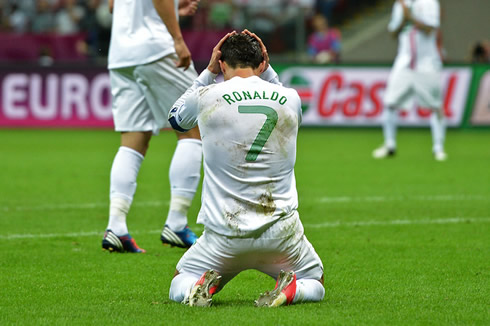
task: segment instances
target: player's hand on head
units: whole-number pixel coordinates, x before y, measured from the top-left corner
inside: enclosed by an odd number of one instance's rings
[[[191,63],[191,54],[183,38],[179,38],[179,39],[174,40],[174,45],[176,53],[178,57],[178,60],[176,64],[177,67],[183,67],[185,71],[186,70],[188,69]]]
[[[213,49],[213,50],[210,61],[207,68],[212,73],[216,74],[220,73],[220,68],[219,61],[221,57],[221,52],[220,50],[222,45],[226,39],[232,35],[236,34],[236,31],[232,31],[234,32],[227,33],[217,44]]]
[[[267,50],[265,45],[258,35],[246,29],[245,29],[241,32],[248,35],[256,39],[259,43],[262,50],[262,54],[265,62],[264,71],[269,67],[269,58]]]

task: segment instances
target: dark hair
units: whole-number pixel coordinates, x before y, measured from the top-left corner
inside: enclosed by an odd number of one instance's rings
[[[245,68],[250,67],[254,69],[259,67],[260,63],[264,60],[259,42],[255,38],[243,33],[235,34],[226,39],[220,48],[221,54],[220,60],[227,63],[232,68]]]

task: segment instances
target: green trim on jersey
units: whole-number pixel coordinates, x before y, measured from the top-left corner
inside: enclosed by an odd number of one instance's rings
[[[265,106],[238,106],[238,113],[251,114],[263,114],[267,116],[267,118],[262,127],[251,146],[246,156],[246,161],[256,161],[257,158],[261,151],[271,134],[277,123],[278,118],[278,114],[273,108]]]

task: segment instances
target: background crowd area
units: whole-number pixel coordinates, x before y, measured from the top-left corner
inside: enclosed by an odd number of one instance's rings
[[[354,55],[360,51],[351,45],[355,42],[356,35],[371,29],[376,22],[389,15],[393,1],[388,0],[201,0],[195,16],[181,17],[180,21],[185,39],[192,53],[195,62],[206,62],[213,47],[223,34],[231,30],[239,30],[247,28],[257,33],[264,41],[274,59],[325,64],[333,64],[358,60]],[[108,51],[112,16],[109,12],[107,0],[0,0],[0,41],[3,45],[0,49],[0,62],[38,62],[45,65],[49,65],[55,62],[94,61],[105,63]],[[485,38],[474,40],[466,51],[465,61],[482,62],[490,62],[490,43]],[[371,26],[364,27],[357,23],[373,15]],[[343,52],[342,42],[347,39],[347,46]],[[383,34],[388,39],[384,22]],[[382,47],[377,51],[381,53],[386,52]]]
[[[189,17],[181,17],[181,24],[186,40],[195,60],[206,60],[209,53],[201,49],[211,49],[223,34],[230,30],[248,28],[259,34],[268,45],[271,53],[301,52],[313,60],[321,52],[320,61],[339,62],[341,34],[337,28],[328,28],[329,20],[335,27],[358,8],[374,4],[377,0],[241,0],[201,0],[196,15]],[[0,60],[39,60],[49,65],[50,59],[61,60],[82,60],[106,57],[110,39],[111,14],[109,14],[107,0],[0,0],[0,18],[1,38],[9,44],[0,51]]]

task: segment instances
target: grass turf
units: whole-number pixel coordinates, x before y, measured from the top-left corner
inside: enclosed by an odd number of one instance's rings
[[[436,162],[432,159],[430,134],[427,129],[402,129],[399,134],[399,152],[395,159],[376,161],[370,158],[370,152],[381,140],[380,130],[374,129],[302,129],[299,134],[296,173],[300,204],[299,210],[308,237],[324,262],[326,294],[323,302],[271,309],[253,308],[253,300],[263,291],[274,287],[274,280],[255,271],[246,271],[229,283],[224,290],[214,297],[214,306],[208,309],[194,309],[168,301],[168,289],[177,262],[183,253],[182,249],[163,247],[158,237],[168,208],[168,168],[175,143],[175,135],[167,132],[153,139],[138,180],[138,188],[128,220],[130,231],[147,254],[139,255],[102,253],[100,242],[107,222],[109,177],[110,167],[119,142],[118,134],[104,130],[0,130],[0,325],[19,324],[130,324],[147,325],[232,324],[255,325],[397,324],[422,325],[460,324],[488,325],[490,321],[490,171],[490,130],[449,131],[447,144],[448,162]],[[202,227],[195,225],[195,217],[199,208],[199,194],[192,205],[189,222],[192,228],[201,232]]]

